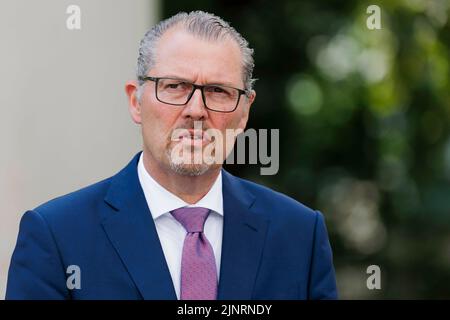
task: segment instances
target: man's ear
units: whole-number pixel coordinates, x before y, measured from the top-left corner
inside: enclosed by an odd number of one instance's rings
[[[128,108],[132,119],[136,124],[141,124],[142,120],[141,115],[141,107],[140,102],[137,96],[138,89],[139,87],[137,81],[133,80],[129,81],[127,81],[125,85],[125,91],[127,95],[129,104]]]
[[[242,129],[244,131],[246,127],[249,116],[251,106],[255,100],[256,96],[256,92],[253,90],[251,90],[251,92],[249,96],[244,97],[244,99],[246,99],[244,106],[243,104],[244,109],[242,117],[239,123],[239,124],[238,128]]]
[[[249,100],[249,108],[252,105],[256,98],[256,92],[255,90],[251,90],[250,97],[248,98]]]

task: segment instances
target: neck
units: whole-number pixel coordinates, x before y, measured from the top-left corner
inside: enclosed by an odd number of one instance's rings
[[[174,194],[187,203],[192,204],[196,203],[206,195],[216,180],[221,170],[221,166],[217,166],[211,167],[208,171],[201,175],[197,176],[182,175],[175,172],[173,170],[164,168],[155,161],[151,161],[152,157],[144,151],[143,156],[143,163],[146,170],[151,176],[156,181],[167,190]]]

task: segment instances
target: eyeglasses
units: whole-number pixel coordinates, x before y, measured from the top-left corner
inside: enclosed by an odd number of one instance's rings
[[[196,89],[200,89],[202,96],[203,103],[207,109],[217,112],[228,113],[235,111],[239,103],[242,94],[247,94],[249,91],[228,86],[220,85],[198,85],[184,80],[173,78],[151,77],[139,77],[139,81],[151,81],[155,82],[155,94],[158,101],[166,104],[178,106],[186,105],[193,95]]]

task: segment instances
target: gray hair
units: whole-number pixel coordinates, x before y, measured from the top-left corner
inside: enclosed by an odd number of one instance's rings
[[[137,94],[139,101],[141,96],[141,89],[144,83],[138,78],[147,76],[147,72],[155,65],[155,57],[156,43],[167,30],[176,25],[182,24],[186,31],[203,39],[211,41],[217,41],[229,37],[237,43],[241,50],[242,56],[243,82],[248,95],[253,88],[254,80],[252,76],[254,66],[253,49],[249,48],[248,42],[232,27],[225,21],[219,17],[210,13],[199,11],[193,11],[189,13],[181,12],[160,22],[149,30],[144,36],[140,43],[136,74],[139,82],[139,89]]]

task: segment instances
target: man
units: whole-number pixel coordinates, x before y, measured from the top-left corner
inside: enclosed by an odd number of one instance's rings
[[[136,155],[124,169],[114,176],[91,186],[53,200],[27,212],[22,218],[17,244],[11,260],[6,299],[332,299],[337,297],[332,255],[322,215],[283,195],[256,184],[235,177],[222,169],[223,160],[231,149],[216,139],[228,129],[241,130],[245,128],[255,95],[252,85],[253,57],[246,40],[219,17],[198,11],[187,14],[181,13],[159,23],[145,35],[140,46],[136,81],[129,81],[126,86],[131,117],[142,128],[143,152]],[[217,161],[195,160],[211,144]]]

